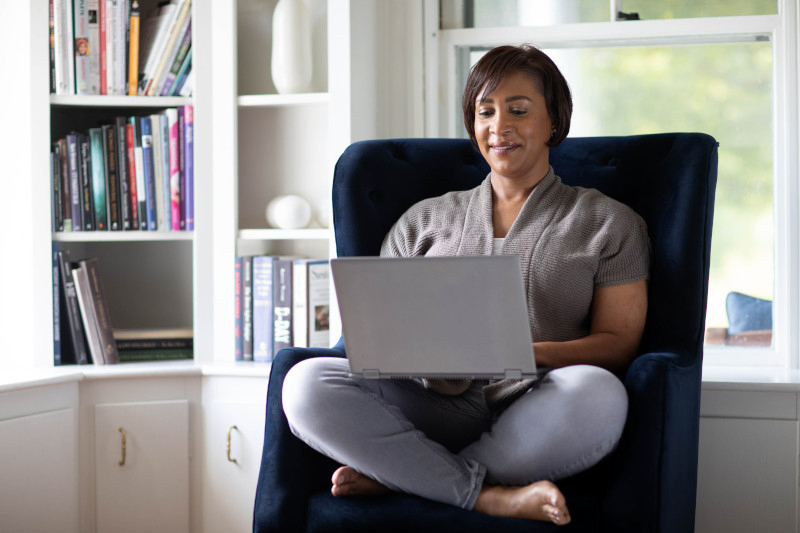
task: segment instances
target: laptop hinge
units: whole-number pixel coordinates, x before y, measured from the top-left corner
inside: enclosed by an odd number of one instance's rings
[[[364,369],[362,373],[363,377],[369,379],[379,379],[380,377],[380,372],[379,370],[371,369]]]
[[[508,379],[521,379],[522,377],[522,371],[518,369],[506,369],[505,372],[505,378]]]

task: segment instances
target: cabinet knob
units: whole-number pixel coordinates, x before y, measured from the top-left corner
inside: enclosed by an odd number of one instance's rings
[[[233,430],[238,430],[237,425],[233,425],[228,428],[227,434],[227,457],[228,461],[238,464],[238,461],[234,458],[231,457],[231,435]]]
[[[121,434],[121,461],[118,462],[119,466],[124,466],[126,461],[126,433],[124,428],[120,427],[119,431]]]

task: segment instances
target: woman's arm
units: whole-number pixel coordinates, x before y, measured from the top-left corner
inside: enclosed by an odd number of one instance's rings
[[[595,289],[593,297],[590,334],[584,338],[563,342],[544,342],[534,343],[534,351],[537,365],[554,368],[577,364],[591,364],[613,371],[625,369],[635,356],[643,333],[647,310],[647,282],[643,280],[637,282]]]

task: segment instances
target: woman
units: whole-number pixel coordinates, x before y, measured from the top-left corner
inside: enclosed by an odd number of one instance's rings
[[[332,493],[336,496],[401,491],[494,515],[566,523],[571,520],[564,496],[553,482],[590,467],[613,450],[621,435],[627,412],[627,398],[624,387],[612,372],[624,369],[635,355],[643,331],[646,312],[649,244],[643,221],[631,209],[594,191],[563,185],[549,164],[549,149],[562,141],[568,133],[572,108],[569,87],[554,63],[537,48],[504,46],[489,51],[471,70],[463,98],[464,121],[471,138],[492,169],[483,184],[469,191],[455,192],[421,202],[404,214],[385,238],[382,250],[384,256],[514,254],[521,257],[536,364],[549,371],[538,380],[456,381],[434,380],[362,380],[349,378],[347,360],[323,358],[302,361],[288,373],[283,390],[284,409],[293,432],[312,447],[343,464],[332,476]]]

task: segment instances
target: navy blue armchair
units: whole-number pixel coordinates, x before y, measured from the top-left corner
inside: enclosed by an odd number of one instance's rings
[[[683,533],[694,530],[701,372],[713,210],[717,168],[717,142],[707,135],[682,133],[621,137],[571,138],[551,151],[551,164],[565,183],[595,188],[635,209],[646,220],[654,254],[649,293],[649,308],[641,352],[622,376],[630,398],[628,420],[619,445],[613,454],[592,469],[558,483],[566,498],[574,521],[562,531],[641,532]],[[561,529],[549,523],[497,518],[403,494],[335,499],[329,492],[331,475],[337,465],[306,446],[291,434],[282,410],[281,393],[285,373],[300,360],[321,356],[345,356],[342,341],[331,349],[282,349],[272,365],[268,394],[264,448],[254,510],[254,532],[407,531],[541,532]],[[406,209],[421,199],[478,185],[488,173],[488,166],[467,140],[437,139],[363,141],[350,146],[339,159],[334,173],[333,204],[337,251],[340,256],[377,255],[384,235]]]

